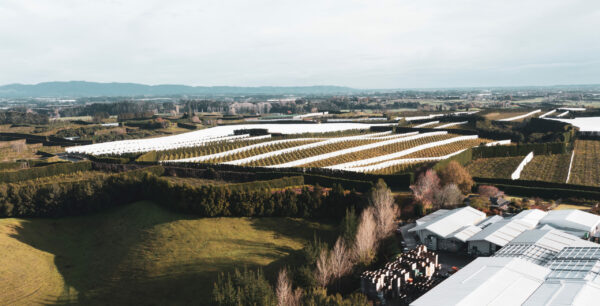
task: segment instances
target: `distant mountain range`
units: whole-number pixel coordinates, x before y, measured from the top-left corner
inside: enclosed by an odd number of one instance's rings
[[[290,86],[284,87],[270,86],[248,87],[226,86],[213,86],[161,85],[148,85],[133,83],[106,83],[79,81],[70,81],[68,82],[47,82],[36,84],[11,84],[0,86],[0,97],[5,98],[72,97],[134,97],[147,96],[152,97],[163,96],[178,96],[182,95],[195,96],[254,95],[326,95],[405,91],[436,92],[442,91],[479,92],[483,90],[491,90],[503,92],[508,92],[516,90],[546,90],[555,91],[559,90],[600,92],[600,84],[534,86],[504,86],[445,88],[439,88],[367,89],[361,89],[339,86]]]
[[[82,97],[105,96],[162,96],[185,95],[213,96],[218,95],[256,95],[263,94],[267,95],[298,94],[344,94],[360,92],[360,90],[347,87],[335,86],[322,86],[276,87],[272,86],[250,87],[216,86],[212,87],[198,86],[174,85],[148,85],[132,83],[105,83],[78,81],[72,81],[68,82],[48,82],[30,85],[24,84],[12,84],[0,86],[0,97]]]

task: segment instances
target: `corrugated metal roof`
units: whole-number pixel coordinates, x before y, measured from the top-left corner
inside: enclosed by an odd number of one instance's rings
[[[588,282],[576,281],[554,281],[550,282],[546,282],[539,287],[527,300],[523,305],[528,306],[550,305],[554,306],[563,305],[584,306],[595,305],[599,304],[600,291],[600,287]]]
[[[450,238],[453,238],[463,242],[465,242],[471,237],[482,230],[480,227],[473,225],[468,225],[458,230],[450,235]]]
[[[556,227],[572,229],[586,231],[595,231],[595,229],[600,223],[600,216],[585,212],[580,210],[574,209],[570,209],[568,210],[555,210],[551,211],[543,218],[540,221],[541,224],[548,224]]]
[[[592,247],[569,247],[565,248],[552,259],[548,266],[552,271],[547,277],[546,281],[537,289],[527,301],[524,305],[598,305],[600,297],[600,245]]]
[[[474,241],[483,240],[494,244],[500,246],[504,246],[525,231],[532,228],[534,226],[530,222],[524,221],[520,219],[514,220],[505,220],[494,223],[488,226],[468,239],[468,241]]]
[[[465,207],[454,209],[438,216],[409,230],[409,232],[414,232],[420,230],[426,229],[439,236],[448,238],[456,231],[466,226],[476,224],[483,220],[486,216],[484,213],[469,206]]]
[[[495,215],[488,217],[476,225],[479,227],[483,229],[491,224],[504,220],[504,218],[498,215]]]
[[[546,276],[551,270],[535,264],[518,258],[508,258],[480,257],[437,286],[415,301],[411,305],[515,305],[521,305],[544,281]]]
[[[431,221],[445,214],[450,211],[446,209],[440,209],[436,211],[418,219],[416,221],[417,226]]]
[[[558,252],[567,247],[582,247],[597,246],[597,244],[581,239],[575,236],[556,229],[549,230],[547,229],[532,229],[524,232],[511,241],[511,244],[534,244]]]
[[[514,216],[511,218],[514,220],[520,219],[526,221],[530,223],[534,226],[538,224],[540,220],[546,216],[547,214],[548,213],[538,209],[528,209],[530,210],[525,210]]]

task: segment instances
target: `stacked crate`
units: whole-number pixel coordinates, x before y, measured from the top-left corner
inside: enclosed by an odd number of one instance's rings
[[[410,298],[419,292],[424,292],[437,283],[432,277],[441,269],[438,263],[438,256],[433,252],[428,251],[425,245],[420,245],[415,249],[402,254],[393,261],[387,263],[384,268],[373,271],[365,271],[361,276],[361,288],[362,292],[371,298],[380,298],[400,299],[402,300]]]

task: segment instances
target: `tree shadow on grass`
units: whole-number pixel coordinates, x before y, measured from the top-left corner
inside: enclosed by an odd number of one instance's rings
[[[334,242],[338,235],[337,225],[334,221],[328,220],[311,220],[295,218],[256,218],[252,220],[252,225],[255,229],[263,231],[270,231],[275,232],[275,235],[281,235],[296,239],[302,239],[306,241],[311,241],[316,237],[323,241],[330,243]]]
[[[270,241],[259,241],[239,239],[222,239],[223,243],[240,247],[245,254],[241,258],[218,256],[184,262],[179,258],[153,271],[153,264],[165,258],[153,256],[153,246],[161,242],[148,235],[157,225],[183,220],[199,219],[195,216],[172,213],[153,203],[139,202],[97,214],[79,217],[55,219],[27,219],[12,237],[35,248],[54,255],[54,262],[65,283],[64,295],[57,301],[44,301],[44,303],[103,305],[141,304],[146,305],[183,304],[210,305],[213,286],[220,272],[232,272],[237,269],[262,267],[268,279],[273,283],[280,268],[301,263],[301,251],[285,245],[279,245]],[[281,218],[251,218],[251,227],[261,231],[270,231],[285,238],[312,240],[315,234],[320,237],[338,236],[333,226],[324,227],[320,224],[299,219]],[[257,258],[270,263],[263,265],[257,264]],[[168,235],[162,239],[179,239]]]
[[[101,302],[103,295],[110,294],[112,288],[128,288],[130,284],[122,282],[123,267],[120,266],[129,253],[132,246],[139,242],[146,230],[160,224],[185,219],[185,216],[166,212],[155,204],[146,202],[140,202],[93,215],[55,219],[29,219],[23,222],[12,237],[37,249],[54,255],[54,262],[65,283],[65,288],[63,294],[57,302],[68,304],[72,303],[85,304],[106,304]]]

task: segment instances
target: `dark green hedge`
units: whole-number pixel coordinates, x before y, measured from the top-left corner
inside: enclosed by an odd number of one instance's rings
[[[196,130],[197,128],[198,127],[194,124],[192,124],[181,122],[177,122],[177,127],[183,128],[191,130]]]
[[[4,162],[0,163],[0,171],[11,170],[20,169],[23,164],[25,164],[25,162]]]
[[[112,175],[106,178],[100,177],[74,182],[38,185],[30,181],[13,184],[0,184],[0,217],[56,217],[85,214],[141,200],[151,200],[173,210],[205,217],[226,216],[280,216],[341,218],[351,206],[359,212],[365,206],[365,199],[355,193],[346,194],[342,188],[334,188],[327,194],[315,187],[313,191],[303,187],[300,193],[290,190],[275,192],[266,188],[247,189],[238,187],[228,188],[221,186],[204,186],[196,187],[186,184],[176,184],[153,174],[159,174],[165,169],[160,166],[155,166]],[[301,182],[301,177],[280,179],[280,183],[297,184]]]
[[[308,174],[304,174],[304,180],[306,184],[315,185],[319,185],[325,187],[332,187],[336,184],[340,184],[342,186],[346,189],[352,190],[353,189],[359,192],[367,192],[373,187],[373,183],[368,181],[363,181],[346,179],[342,179],[334,177],[330,177],[318,175]]]
[[[446,167],[451,161],[455,161],[462,165],[464,165],[468,163],[473,160],[473,149],[471,148],[449,158],[441,161],[435,164],[433,167],[434,170],[438,171]]]
[[[596,192],[600,192],[600,187],[584,185],[569,184],[565,183],[547,182],[543,181],[523,180],[516,180],[496,178],[486,178],[474,177],[473,179],[478,183],[490,184],[513,185],[531,187],[548,188],[565,189],[580,190]]]
[[[6,172],[0,172],[0,183],[10,183],[34,179],[44,177],[55,176],[55,175],[72,173],[80,171],[87,171],[91,170],[92,166],[91,162],[87,161],[72,163],[57,163],[46,166]]]
[[[532,187],[512,185],[493,184],[498,188],[508,194],[529,197],[538,197],[548,199],[580,198],[587,199],[600,200],[600,192],[589,191],[583,190],[550,188]]]
[[[332,187],[334,183],[340,184],[347,189],[354,189],[362,192],[367,191],[371,188],[372,184],[379,179],[383,179],[387,185],[394,189],[407,189],[413,181],[413,174],[411,173],[392,175],[380,175],[368,174],[337,170],[333,170],[318,168],[281,168],[275,169],[269,168],[253,167],[219,164],[183,163],[177,163],[176,168],[203,169],[210,169],[216,173],[229,172],[248,173],[252,173],[258,176],[256,179],[269,179],[286,176],[295,176],[300,175],[304,176],[306,184],[318,184],[325,187]]]
[[[87,157],[94,162],[108,163],[115,164],[125,164],[129,162],[130,162],[130,158],[125,157],[109,156],[95,156],[91,155]]]
[[[535,155],[560,154],[565,154],[569,153],[568,143],[554,142],[556,143],[541,143],[521,144],[513,145],[481,147],[473,148],[473,159],[484,158],[519,156],[524,156],[533,151]]]
[[[296,176],[292,177],[284,177],[276,179],[261,181],[257,181],[242,183],[234,184],[218,185],[214,187],[226,188],[232,190],[244,190],[248,191],[264,189],[275,189],[288,187],[293,186],[301,186],[305,184],[304,177],[302,176]]]

